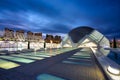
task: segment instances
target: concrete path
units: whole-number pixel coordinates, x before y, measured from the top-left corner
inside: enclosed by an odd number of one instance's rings
[[[91,50],[87,48],[85,49],[78,49],[66,52],[62,53],[64,54],[59,54],[55,56],[48,57],[44,59],[40,60],[37,59],[36,61],[28,64],[21,64],[23,65],[12,69],[10,69],[6,70],[1,68],[0,71],[0,79],[3,80],[38,80],[35,78],[41,74],[48,74],[63,78],[63,79],[68,80],[105,80],[105,79],[101,71],[97,65]]]

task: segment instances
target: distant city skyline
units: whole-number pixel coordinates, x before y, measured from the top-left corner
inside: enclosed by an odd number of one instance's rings
[[[15,29],[20,29],[28,31],[37,32],[41,32],[45,34],[51,34],[64,36],[66,34],[72,29],[81,26],[88,26],[92,27],[96,29],[102,33],[109,38],[114,38],[112,37],[120,38],[120,14],[119,16],[120,12],[120,1],[118,0],[76,0],[51,0],[53,1],[47,0],[1,0],[0,5],[0,33],[2,32],[1,29],[2,31],[5,27]]]

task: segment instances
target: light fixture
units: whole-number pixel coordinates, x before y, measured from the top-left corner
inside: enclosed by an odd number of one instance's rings
[[[120,69],[115,68],[111,66],[110,67],[109,65],[107,70],[111,73],[115,75],[119,75],[120,73]]]

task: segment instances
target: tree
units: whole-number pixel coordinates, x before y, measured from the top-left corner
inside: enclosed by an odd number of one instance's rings
[[[114,36],[113,43],[113,48],[117,48],[117,43],[115,38]]]
[[[113,48],[117,48],[117,43],[115,38],[114,36],[113,43]],[[118,59],[118,56],[116,52],[114,52],[115,59]]]
[[[46,48],[46,42],[44,42],[44,48]]]
[[[28,41],[28,49],[30,49],[30,41]]]

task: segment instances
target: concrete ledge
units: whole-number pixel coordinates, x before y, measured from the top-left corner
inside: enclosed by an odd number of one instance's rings
[[[97,60],[101,66],[105,73],[109,79],[110,80],[120,80],[120,74],[118,75],[113,74],[108,71],[108,67],[110,66],[116,69],[120,70],[120,65],[119,65],[105,56],[103,55],[98,57],[93,49],[91,49],[93,52]],[[97,50],[97,52],[98,52],[98,51]]]

